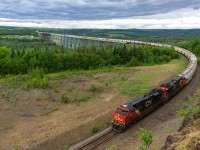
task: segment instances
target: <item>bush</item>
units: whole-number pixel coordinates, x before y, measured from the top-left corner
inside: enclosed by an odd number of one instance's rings
[[[137,137],[142,144],[138,149],[141,150],[147,150],[152,143],[152,137],[153,139],[152,134],[152,132],[148,130],[144,129],[141,128],[139,132],[137,133]]]
[[[19,146],[18,145],[14,145],[12,150],[19,150]]]
[[[45,78],[41,79],[43,78],[34,78],[30,79],[26,82],[25,87],[28,88],[40,88],[44,89],[48,87],[48,80]]]
[[[96,127],[92,127],[91,132],[92,133],[96,133],[100,130]]]
[[[35,68],[37,69],[33,69],[28,72],[28,78],[26,82],[24,87],[26,88],[24,89],[33,88],[40,88],[44,89],[48,87],[49,86],[47,78],[44,77],[44,71],[43,69]]]
[[[66,93],[63,93],[61,97],[61,101],[65,103],[69,103],[69,99]]]
[[[183,108],[182,108],[177,112],[179,116],[182,116],[183,118],[187,117],[191,117],[193,118],[199,115],[200,115],[200,99],[199,101],[200,97],[200,89],[198,89],[192,97],[189,97],[189,99]]]
[[[28,75],[32,78],[38,78],[43,79],[44,77],[44,69],[36,68],[37,69],[33,69],[29,71],[28,70]]]
[[[85,102],[89,100],[90,98],[90,96],[82,96],[78,98],[76,97],[74,101],[75,102]]]
[[[3,91],[2,93],[2,97],[6,99],[9,99],[10,97],[10,93],[7,91]]]
[[[129,62],[128,61],[127,66],[131,67],[140,65],[140,63],[137,58],[133,56]]]
[[[92,91],[90,92],[95,93],[101,91],[102,88],[94,85],[95,84],[91,84],[89,91]]]
[[[17,103],[17,99],[13,98],[11,100],[10,98],[10,103],[12,103],[14,105],[18,104]]]

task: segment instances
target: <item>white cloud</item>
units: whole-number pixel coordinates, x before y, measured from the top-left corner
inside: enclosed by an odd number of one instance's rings
[[[110,29],[116,29],[121,28],[126,29],[130,28],[151,29],[158,29],[162,28],[169,29],[185,29],[196,28],[200,28],[200,9],[184,8],[186,9],[181,9],[163,14],[152,15],[146,16],[136,17],[121,19],[96,20],[71,21],[61,20],[48,20],[50,19],[42,20],[29,20],[25,19],[25,20],[14,19],[0,18],[0,25],[5,26],[10,26],[31,27],[39,27],[60,28],[89,28]]]

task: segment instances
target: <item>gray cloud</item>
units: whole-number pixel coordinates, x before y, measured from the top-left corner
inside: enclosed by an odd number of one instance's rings
[[[68,20],[44,19],[18,19],[0,18],[0,25],[7,26],[32,27],[39,27],[60,28],[84,28],[113,29],[117,29],[121,28],[126,29],[130,28],[147,29],[164,29],[162,28],[169,29],[183,29],[200,28],[200,9],[187,8],[183,8],[177,10],[168,12],[168,13],[152,15],[142,16],[133,18],[119,19],[94,20],[86,20],[72,21]]]
[[[41,0],[0,0],[0,18],[21,19],[38,19],[61,20],[103,20],[121,18],[134,18],[134,17],[150,15],[161,14],[183,8],[192,8],[196,9],[200,8],[200,4],[199,0],[194,0],[190,1],[186,0],[153,0]]]

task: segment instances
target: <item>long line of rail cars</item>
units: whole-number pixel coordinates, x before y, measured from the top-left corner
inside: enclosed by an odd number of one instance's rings
[[[197,68],[197,59],[195,55],[189,51],[185,49],[178,47],[174,47],[175,51],[183,55],[188,59],[189,63],[189,64],[185,70],[176,77],[172,79],[168,82],[159,86],[156,88],[146,93],[142,96],[138,98],[134,99],[132,99],[128,102],[123,104],[117,108],[116,112],[113,114],[112,125],[113,129],[119,132],[123,131],[128,126],[154,110],[165,103],[171,98],[183,89],[183,87],[187,85],[191,80],[195,73]],[[103,38],[94,37],[82,36],[63,34],[48,33],[42,32],[38,33],[49,38],[51,37],[58,40],[58,39],[62,40],[62,38],[67,37],[92,40],[108,42],[117,43],[132,44],[145,45],[163,47],[172,47],[171,45],[155,43],[146,42],[130,40],[115,39]]]
[[[48,38],[46,37],[53,39],[62,40],[62,38],[66,37],[80,39],[92,40],[97,41],[107,42],[114,43],[135,44],[143,45],[158,46],[170,46],[168,45],[164,45],[156,43],[145,42],[141,41],[129,40],[118,39],[102,38],[97,37],[81,36],[77,35],[61,34],[53,33],[43,32],[39,32],[40,36],[41,34],[42,36]]]
[[[175,51],[176,51],[183,55],[189,60],[189,64],[187,68],[180,74],[176,77],[172,79],[168,82],[159,86],[156,88],[146,93],[142,96],[138,98],[132,100],[128,102],[123,104],[119,107],[117,109],[113,116],[112,125],[113,129],[119,132],[123,131],[128,126],[135,122],[144,116],[148,114],[160,106],[164,104],[171,98],[183,89],[183,87],[187,85],[191,80],[195,73],[197,68],[197,60],[196,56],[189,51],[185,49],[177,47],[174,47]]]

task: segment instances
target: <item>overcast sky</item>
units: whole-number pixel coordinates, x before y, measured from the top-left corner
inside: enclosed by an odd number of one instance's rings
[[[109,28],[113,29],[120,28],[138,28],[142,29],[151,28],[179,28],[183,29],[194,28],[200,28],[200,0],[0,0],[0,25],[5,26],[39,27],[64,28]]]

